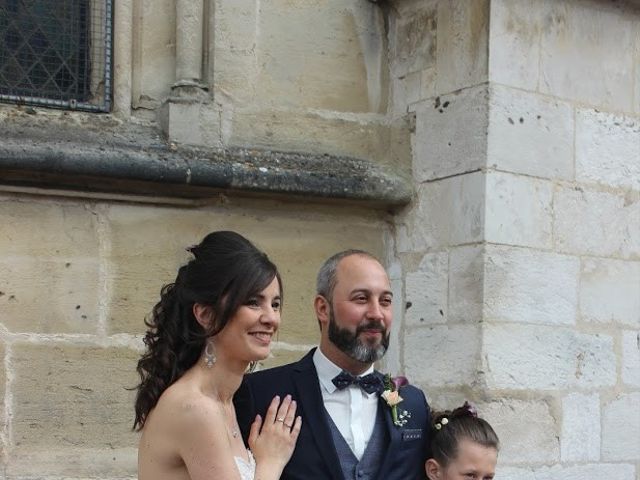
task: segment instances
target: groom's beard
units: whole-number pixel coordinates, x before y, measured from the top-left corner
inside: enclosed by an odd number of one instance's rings
[[[333,308],[330,308],[329,316],[328,337],[331,342],[340,350],[352,359],[365,363],[372,363],[382,358],[389,346],[389,335],[386,329],[380,321],[370,321],[365,324],[359,325],[354,333],[344,328],[340,328],[337,324],[333,312]],[[359,335],[362,331],[376,329],[380,330],[382,338],[380,344],[374,345],[370,345],[360,340]]]

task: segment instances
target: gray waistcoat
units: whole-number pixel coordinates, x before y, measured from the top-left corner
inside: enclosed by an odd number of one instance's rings
[[[379,404],[373,431],[362,457],[359,461],[336,427],[329,414],[325,412],[327,416],[333,439],[340,462],[343,473],[346,480],[372,480],[376,479],[380,467],[389,442],[388,435],[383,414],[383,409]]]

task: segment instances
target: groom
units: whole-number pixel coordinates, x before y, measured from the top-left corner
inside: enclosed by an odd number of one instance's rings
[[[334,255],[325,262],[318,273],[314,306],[321,333],[320,345],[297,362],[247,375],[235,397],[238,420],[246,441],[251,423],[258,413],[263,416],[273,396],[291,394],[298,404],[297,414],[302,415],[302,427],[294,453],[283,473],[281,480],[421,480],[425,478],[424,464],[428,445],[429,409],[422,391],[412,386],[401,387],[399,393],[403,400],[397,406],[397,420],[394,424],[391,407],[381,394],[385,388],[382,374],[374,370],[373,363],[383,356],[389,346],[389,334],[392,322],[392,294],[388,277],[382,265],[369,252],[350,250]]]

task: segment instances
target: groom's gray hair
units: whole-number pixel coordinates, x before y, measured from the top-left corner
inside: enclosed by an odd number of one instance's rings
[[[319,270],[316,281],[316,293],[322,296],[331,303],[333,294],[337,280],[337,267],[339,263],[343,258],[354,255],[364,256],[372,259],[380,263],[379,259],[367,251],[356,249],[348,249],[335,254],[325,261]]]

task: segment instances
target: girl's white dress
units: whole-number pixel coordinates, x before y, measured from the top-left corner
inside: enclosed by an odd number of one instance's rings
[[[256,464],[253,456],[251,452],[247,449],[249,462],[243,458],[239,457],[234,457],[236,464],[240,474],[241,480],[254,480]]]

